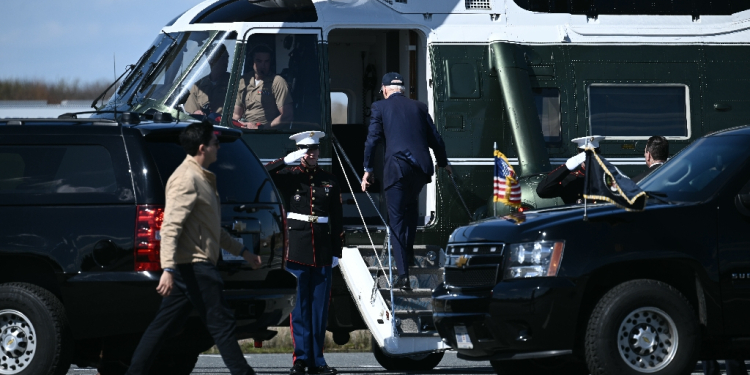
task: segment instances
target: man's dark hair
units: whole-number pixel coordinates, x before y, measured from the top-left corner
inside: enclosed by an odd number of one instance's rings
[[[218,60],[223,57],[227,57],[228,59],[229,55],[228,52],[226,48],[223,44],[219,44],[213,54],[209,60],[209,64],[213,65]]]
[[[258,45],[251,50],[251,52],[250,56],[254,59],[256,53],[267,53],[272,57],[273,57],[273,53],[271,49],[267,46],[262,44]]]
[[[186,127],[181,133],[179,137],[180,143],[187,154],[194,156],[197,154],[200,145],[208,146],[212,139],[213,131],[213,127],[211,123],[207,121],[204,121],[200,123],[194,123]]]
[[[662,136],[653,136],[648,139],[645,150],[650,153],[653,159],[659,161],[666,161],[669,155],[669,144],[666,138]]]

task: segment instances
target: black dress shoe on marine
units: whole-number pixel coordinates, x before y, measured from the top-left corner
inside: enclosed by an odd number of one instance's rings
[[[412,290],[410,280],[408,276],[399,276],[395,283],[393,284],[393,288],[397,289],[408,290]]]
[[[339,372],[334,368],[330,367],[327,365],[323,365],[325,366],[313,367],[309,368],[308,374],[336,374]]]
[[[290,370],[290,375],[299,375],[304,374],[306,373],[305,368],[306,367],[304,362],[300,360],[296,361],[295,361],[293,366]]]

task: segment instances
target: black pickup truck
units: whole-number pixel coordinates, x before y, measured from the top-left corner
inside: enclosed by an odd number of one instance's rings
[[[154,316],[162,298],[155,291],[161,272],[159,257],[159,230],[165,202],[165,185],[172,171],[186,158],[177,137],[187,123],[175,123],[166,115],[141,123],[135,114],[126,117],[126,124],[100,119],[21,119],[0,121],[0,298],[0,374],[65,374],[72,363],[98,367],[103,375],[120,373],[125,369],[142,334]],[[217,160],[209,169],[216,174],[222,206],[222,225],[262,259],[263,267],[254,271],[242,260],[224,251],[218,265],[224,279],[224,294],[237,319],[237,337],[264,340],[276,333],[266,329],[285,320],[293,307],[297,280],[282,268],[286,245],[285,217],[278,192],[258,158],[241,139],[241,131],[215,126],[221,145]],[[196,315],[165,347],[152,373],[189,374],[199,354],[214,344]]]
[[[644,212],[627,212],[610,204],[587,205],[588,220],[584,220],[583,204],[528,212],[458,228],[450,236],[444,282],[433,294],[434,321],[442,338],[458,351],[459,358],[490,361],[497,374],[689,374],[699,359],[742,359],[750,357],[750,158],[750,126],[718,132],[699,139],[639,183],[651,198]]]

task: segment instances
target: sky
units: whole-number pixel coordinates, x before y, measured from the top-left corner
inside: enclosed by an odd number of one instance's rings
[[[115,59],[118,77],[124,70],[126,65],[135,63],[167,23],[201,1],[196,0],[0,0],[0,79],[36,79],[53,82],[63,80],[87,83],[101,80],[114,81],[113,57]]]

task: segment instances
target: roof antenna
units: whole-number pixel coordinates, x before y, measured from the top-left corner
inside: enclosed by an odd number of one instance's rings
[[[115,87],[113,92],[114,100],[114,120],[117,121],[117,97],[116,95],[117,91],[117,87],[116,85],[118,80],[117,76],[116,65],[116,52],[113,52],[113,75],[115,79]]]

